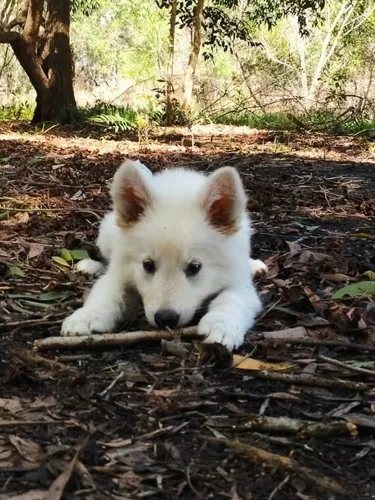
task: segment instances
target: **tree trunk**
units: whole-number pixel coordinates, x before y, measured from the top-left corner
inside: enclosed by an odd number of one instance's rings
[[[194,22],[193,26],[191,50],[185,75],[184,90],[184,99],[181,107],[187,112],[190,108],[193,91],[194,80],[198,59],[201,47],[201,37],[203,13],[204,4],[204,0],[197,0],[194,15]]]
[[[21,26],[21,32],[9,31],[0,32],[0,43],[9,43],[16,57],[25,71],[37,94],[36,105],[32,122],[36,123],[46,121],[57,121],[61,123],[69,123],[72,119],[72,113],[76,108],[76,104],[73,89],[73,65],[69,39],[70,17],[70,0],[47,0],[47,16],[43,38],[40,38],[39,32],[42,21],[42,14],[45,0],[24,0],[27,11],[23,11],[20,19],[15,19],[6,27],[8,30],[17,25]]]
[[[170,17],[169,36],[169,43],[168,70],[166,86],[166,113],[165,122],[168,126],[173,124],[173,112],[172,95],[174,91],[173,81],[174,71],[174,64],[175,42],[175,37],[177,14],[178,0],[172,0]]]
[[[73,66],[69,35],[70,25],[70,0],[47,0],[47,6],[48,12],[46,22],[46,26],[43,45],[39,48],[43,71],[48,78],[49,84],[50,101],[49,105],[44,101],[43,96],[37,101],[37,105],[32,122],[45,121],[47,116],[62,123],[71,123],[72,119],[72,114],[76,109],[76,105],[73,87]]]

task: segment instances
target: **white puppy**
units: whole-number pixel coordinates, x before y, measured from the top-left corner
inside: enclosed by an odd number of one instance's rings
[[[115,175],[111,191],[115,210],[105,216],[101,224],[98,245],[104,258],[108,261],[108,268],[95,284],[83,307],[67,318],[62,325],[62,335],[86,335],[94,332],[113,332],[127,314],[127,295],[135,289],[140,295],[148,322],[153,326],[177,328],[188,324],[205,308],[198,325],[198,332],[206,337],[205,342],[223,344],[230,350],[241,345],[256,316],[261,311],[261,303],[252,281],[252,275],[267,268],[262,262],[249,259],[252,229],[246,209],[246,198],[242,183],[236,170],[230,167],[220,168],[208,177],[196,172],[182,169],[166,170],[153,176],[140,163],[127,160],[119,169]],[[82,272],[99,274],[103,265],[89,259],[81,262],[79,267]]]

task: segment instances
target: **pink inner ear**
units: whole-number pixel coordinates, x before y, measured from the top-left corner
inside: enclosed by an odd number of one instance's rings
[[[146,200],[139,192],[135,186],[127,182],[123,187],[122,194],[125,206],[125,216],[127,224],[131,224],[136,222],[140,219],[143,214],[145,210],[146,204]]]
[[[226,233],[235,230],[236,222],[235,217],[234,202],[234,198],[232,194],[226,193],[221,193],[219,197],[212,201],[208,208],[208,218],[211,225],[222,231]]]

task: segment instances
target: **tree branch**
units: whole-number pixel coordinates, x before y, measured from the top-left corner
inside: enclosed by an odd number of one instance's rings
[[[10,31],[11,32],[0,32],[0,43],[7,43],[11,44],[21,38],[21,36],[19,33]]]
[[[38,36],[40,27],[42,22],[42,16],[43,6],[44,0],[30,0],[29,3],[27,15],[23,32],[26,42],[31,44],[35,44]]]

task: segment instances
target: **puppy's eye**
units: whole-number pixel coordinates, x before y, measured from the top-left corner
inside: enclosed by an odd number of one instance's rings
[[[191,276],[197,275],[201,269],[202,266],[201,263],[194,261],[193,261],[189,263],[185,270],[185,272],[186,276],[190,277]]]
[[[148,259],[144,261],[143,262],[143,267],[145,271],[149,274],[154,274],[156,270],[156,267],[154,262],[152,259]]]

